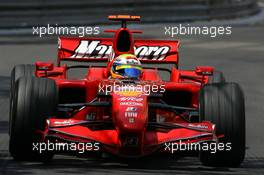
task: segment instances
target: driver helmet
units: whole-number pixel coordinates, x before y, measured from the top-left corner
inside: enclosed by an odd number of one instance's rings
[[[123,54],[121,55],[120,55],[114,59],[110,68],[110,76],[113,78],[121,78],[127,79],[125,78],[132,79],[139,79],[140,76],[142,71],[141,63],[140,62],[136,56],[132,54]]]

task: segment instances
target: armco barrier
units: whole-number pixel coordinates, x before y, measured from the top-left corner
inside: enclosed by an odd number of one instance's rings
[[[143,17],[141,21],[147,23],[166,22],[177,22],[199,20],[207,20],[240,17],[250,15],[258,12],[258,8],[256,0],[96,0],[92,1],[88,0],[63,0],[65,1],[57,0],[15,0],[11,1],[9,0],[1,0],[0,5],[0,29],[29,28],[33,26],[40,26],[49,24],[54,25],[56,24],[61,25],[93,25],[108,24],[106,16],[110,14],[127,14],[140,15]]]

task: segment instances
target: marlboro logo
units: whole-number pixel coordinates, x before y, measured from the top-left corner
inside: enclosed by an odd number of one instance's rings
[[[82,40],[78,46],[74,51],[74,54],[69,57],[72,58],[88,58],[86,59],[93,58],[91,59],[99,58],[97,59],[104,58],[110,58],[110,57],[112,50],[112,46],[103,44],[101,44],[101,41],[95,41],[97,40],[92,41]],[[166,54],[170,51],[170,47],[166,46],[138,46],[140,47],[135,47],[135,55],[140,59],[159,60],[163,60],[166,58]]]

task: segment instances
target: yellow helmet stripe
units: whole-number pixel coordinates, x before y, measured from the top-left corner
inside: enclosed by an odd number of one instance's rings
[[[133,65],[119,65],[121,66],[116,66],[116,68],[114,69],[118,70],[128,68],[134,68],[140,70],[142,70],[142,67]]]

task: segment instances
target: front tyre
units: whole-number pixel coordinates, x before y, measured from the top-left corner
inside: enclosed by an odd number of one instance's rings
[[[21,77],[16,82],[14,88],[14,95],[12,113],[11,128],[9,144],[9,151],[12,157],[16,160],[39,160],[44,161],[48,159],[52,158],[52,154],[48,153],[40,154],[36,151],[33,151],[33,143],[40,141],[39,133],[38,135],[36,131],[44,131],[46,124],[46,120],[49,116],[53,116],[56,114],[57,102],[58,101],[57,88],[55,81],[50,79],[45,78],[25,77]]]
[[[13,120],[12,119],[13,98],[15,82],[21,77],[30,77],[34,76],[35,72],[35,66],[30,64],[21,64],[17,65],[12,69],[11,76],[10,98],[10,102],[9,117],[9,121]],[[10,134],[11,122],[9,122],[9,136]]]
[[[231,150],[218,151],[214,154],[209,151],[200,151],[200,160],[204,165],[211,166],[237,167],[243,162],[245,154],[245,113],[244,96],[242,91],[238,84],[234,83],[223,83],[221,84],[216,84],[206,85],[201,89],[200,96],[200,116],[201,121],[209,121],[215,124],[216,128],[216,134],[222,134],[225,136],[219,139],[219,143],[231,144]]]

